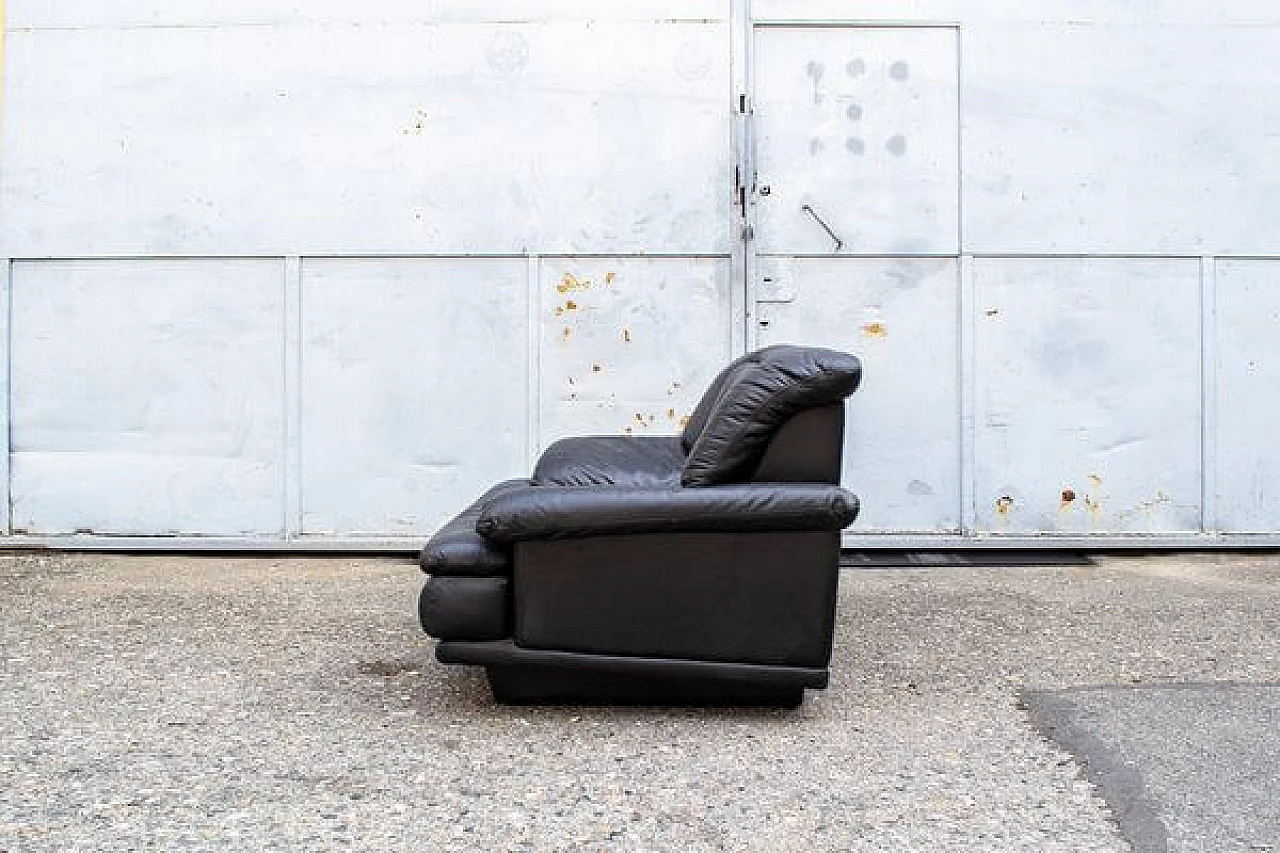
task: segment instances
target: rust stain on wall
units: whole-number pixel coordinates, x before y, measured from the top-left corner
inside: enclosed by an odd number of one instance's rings
[[[887,327],[882,323],[874,322],[863,325],[863,332],[865,336],[876,338],[883,338],[887,337]]]
[[[579,279],[571,273],[566,272],[556,287],[557,291],[561,293],[566,293],[576,291],[582,291],[591,289],[593,283],[588,279]]]
[[[1092,485],[1092,494],[1087,494],[1084,498],[1084,504],[1086,509],[1090,514],[1092,520],[1092,524],[1096,527],[1101,523],[1103,510],[1100,491],[1103,481],[1101,477],[1095,473],[1089,475],[1089,479]]]

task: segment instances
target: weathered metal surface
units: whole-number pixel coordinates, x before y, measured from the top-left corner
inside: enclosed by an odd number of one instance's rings
[[[762,260],[757,317],[761,344],[802,341],[858,353],[866,370],[863,384],[848,405],[843,483],[861,497],[864,509],[857,525],[859,532],[959,532],[958,409],[958,349],[955,323],[958,273],[954,259],[789,259]],[[905,383],[911,386],[910,404],[906,406]]]
[[[1213,365],[1216,375],[1216,427],[1214,451],[1217,459],[1216,519],[1220,530],[1230,533],[1267,534],[1280,528],[1280,410],[1275,405],[1280,393],[1280,260],[1235,260],[1216,263],[1216,358]]]
[[[1275,215],[1280,173],[1276,166],[1280,145],[1280,101],[1273,96],[1280,84],[1280,28],[1268,27],[1130,24],[1093,27],[1056,23],[1033,25],[987,24],[964,31],[965,121],[965,251],[974,253],[1207,255],[1273,254],[1280,250],[1280,218]]]
[[[756,30],[754,71],[757,150],[757,250],[765,254],[956,254],[958,250],[958,106],[956,32],[948,29],[833,27],[765,27]]]
[[[865,498],[858,543],[1087,543],[1280,542],[1270,400],[1280,372],[1271,359],[1280,250],[1278,110],[1280,7],[1272,1],[912,0],[851,5],[841,0],[484,1],[122,0],[108,4],[8,0],[0,161],[0,258],[68,259],[12,265],[12,543],[166,542],[360,546],[414,542],[490,480],[525,471],[538,449],[565,433],[673,433],[715,370],[747,344],[787,339],[845,346],[867,361],[866,387],[851,402],[848,484]]]
[[[976,301],[976,514],[978,529],[991,534],[1066,533],[1103,534],[1193,533],[1201,527],[1200,263],[1195,260],[1133,259],[981,259],[974,262]]]
[[[728,14],[728,0],[646,0],[642,3],[601,3],[596,0],[456,0],[362,0],[357,4],[345,0],[228,0],[113,0],[109,3],[67,2],[63,0],[9,0],[13,27],[106,28],[157,26],[202,26],[293,25],[319,23],[367,24],[372,23],[507,22],[538,22],[548,20],[692,20],[725,19]]]
[[[664,259],[644,258],[580,259],[546,258],[541,259],[539,323],[540,335],[540,444],[544,446],[559,437],[577,434],[613,434],[652,435],[678,432],[712,378],[731,356],[728,262],[722,259]]]
[[[171,254],[666,253],[729,254],[731,219],[724,205],[731,194],[727,24],[714,21],[584,21],[454,24],[384,24],[372,19],[364,26],[141,27],[117,29],[24,29],[10,32],[0,205],[4,209],[3,250],[14,257]]]
[[[11,409],[11,523],[15,533],[195,534],[206,535],[277,534],[282,530],[282,423],[280,331],[282,318],[282,262],[269,260],[112,261],[18,262],[12,272]]]
[[[522,259],[472,259],[304,259],[301,270],[301,501],[303,534],[371,534],[423,536],[458,511],[460,501],[478,494],[500,479],[527,475],[527,266]]]
[[[757,19],[780,21],[876,21],[918,23],[948,22],[969,24],[993,21],[1084,23],[1088,24],[1125,22],[1152,25],[1167,23],[1220,23],[1249,24],[1274,22],[1280,19],[1280,11],[1272,0],[1219,0],[1209,4],[1201,0],[1142,0],[1138,2],[1117,2],[1113,0],[945,0],[880,0],[851,7],[847,0],[752,0],[751,11]]]

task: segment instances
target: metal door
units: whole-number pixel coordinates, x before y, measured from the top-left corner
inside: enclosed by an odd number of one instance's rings
[[[957,533],[960,529],[958,350],[958,87],[956,30],[947,27],[757,26],[753,38],[753,111],[755,191],[749,210],[754,237],[747,266],[757,344],[799,340],[854,351],[865,360],[866,381],[850,406],[844,481],[865,499],[858,533]]]

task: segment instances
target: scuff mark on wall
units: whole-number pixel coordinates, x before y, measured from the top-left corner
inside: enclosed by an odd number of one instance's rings
[[[1117,513],[1116,517],[1118,521],[1128,521],[1143,515],[1150,517],[1161,506],[1172,504],[1171,496],[1161,491],[1157,491],[1152,497],[1139,503],[1131,509]]]
[[[428,116],[426,112],[422,110],[417,110],[412,124],[402,129],[402,135],[421,135],[425,132]]]

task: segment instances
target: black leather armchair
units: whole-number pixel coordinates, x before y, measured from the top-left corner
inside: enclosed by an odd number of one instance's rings
[[[420,596],[420,622],[437,639],[438,661],[485,666],[496,700],[506,702],[604,702],[799,705],[805,688],[826,687],[834,621],[840,533],[857,516],[857,498],[839,487],[845,399],[860,384],[861,366],[854,356],[828,350],[783,345],[747,354],[726,367],[707,390],[680,437],[578,437],[556,442],[542,455],[530,479],[501,482],[439,531],[422,550],[420,563],[430,576]]]

